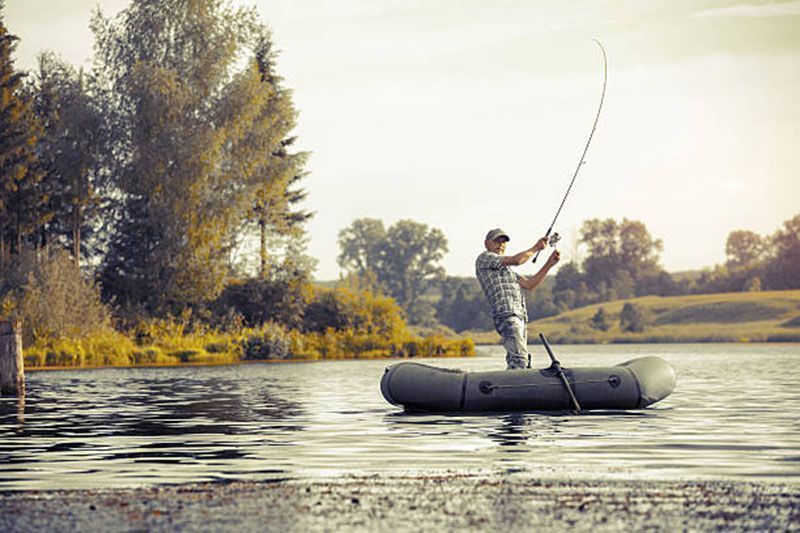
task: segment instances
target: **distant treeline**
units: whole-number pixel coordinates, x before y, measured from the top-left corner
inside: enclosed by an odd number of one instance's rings
[[[726,263],[695,273],[671,275],[660,266],[658,254],[662,248],[662,241],[652,238],[643,223],[625,219],[621,221],[593,219],[584,222],[580,232],[580,244],[588,249],[582,263],[571,261],[561,266],[556,275],[548,278],[534,293],[527,293],[529,313],[536,318],[552,316],[572,309],[603,302],[650,295],[664,296],[748,291],[800,289],[800,213],[787,221],[773,235],[761,236],[751,231],[739,230],[730,233],[725,246],[727,257]],[[442,280],[437,291],[436,317],[439,322],[457,331],[491,329],[492,325],[482,292],[475,278],[448,277]]]

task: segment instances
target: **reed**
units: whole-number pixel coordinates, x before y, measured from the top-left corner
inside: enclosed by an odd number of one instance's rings
[[[151,329],[147,335],[129,336],[113,330],[106,330],[79,337],[41,340],[24,349],[25,365],[29,368],[83,368],[116,366],[163,366],[207,364],[231,364],[246,360],[320,360],[447,356],[452,358],[475,355],[475,345],[470,339],[449,339],[440,335],[418,337],[408,333],[391,337],[374,334],[358,333],[351,329],[304,333],[286,329],[274,324],[267,324],[261,327],[246,329],[234,334],[208,330],[190,333],[174,328]]]

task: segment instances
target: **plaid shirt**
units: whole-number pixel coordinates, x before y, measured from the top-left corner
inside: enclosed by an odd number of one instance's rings
[[[480,254],[476,260],[476,275],[491,308],[494,321],[510,316],[515,315],[527,321],[527,312],[525,300],[520,286],[518,282],[519,276],[508,267],[502,264],[500,255],[487,250]]]

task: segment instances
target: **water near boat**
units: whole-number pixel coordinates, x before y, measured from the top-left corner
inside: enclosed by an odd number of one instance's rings
[[[113,369],[28,373],[25,403],[12,398],[0,398],[0,490],[125,487],[204,481],[310,478],[344,474],[461,472],[566,479],[725,479],[800,482],[800,345],[663,345],[556,346],[556,353],[564,366],[612,365],[637,356],[658,355],[675,367],[678,380],[674,394],[644,411],[470,415],[410,415],[384,401],[378,388],[387,360],[275,364],[253,364],[218,367]],[[481,347],[477,358],[421,360],[430,364],[473,371],[501,369],[505,358],[499,346]],[[532,347],[540,367],[548,362],[540,348]]]

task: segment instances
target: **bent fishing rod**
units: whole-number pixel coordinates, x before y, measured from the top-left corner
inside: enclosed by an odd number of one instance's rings
[[[575,182],[577,176],[583,164],[585,164],[585,158],[597,126],[603,105],[607,82],[607,57],[605,49],[599,40],[593,39],[600,48],[603,56],[604,66],[604,79],[600,101],[591,131],[579,161],[566,192],[556,213],[550,226],[545,234],[545,238],[548,238],[548,244],[554,247],[560,239],[560,235],[556,233],[551,234],[557,219]],[[540,249],[532,259],[532,263],[535,263],[541,251]]]

